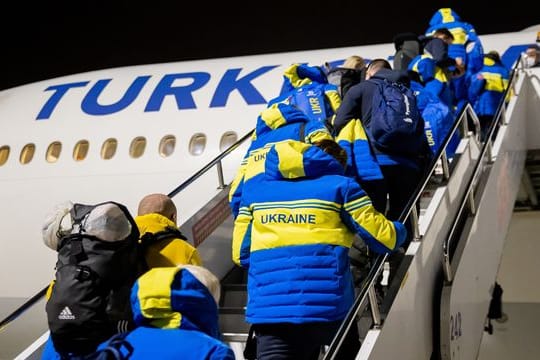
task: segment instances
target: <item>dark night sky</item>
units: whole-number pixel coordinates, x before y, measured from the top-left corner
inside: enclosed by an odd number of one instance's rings
[[[148,0],[143,3],[132,0],[79,0],[63,1],[57,0],[19,1],[1,10],[2,54],[3,71],[0,82],[0,89],[69,74],[112,67],[185,60],[243,55],[391,42],[394,34],[405,31],[424,32],[434,11],[441,7],[451,6],[467,21],[474,25],[478,34],[515,31],[540,23],[540,16],[532,11],[510,8],[490,2],[488,7],[476,8],[479,3],[420,1],[401,1],[397,4],[379,1],[351,0],[314,1],[282,0],[253,1]]]

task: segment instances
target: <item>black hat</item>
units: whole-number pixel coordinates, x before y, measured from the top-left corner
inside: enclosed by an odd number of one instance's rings
[[[498,52],[493,50],[484,55],[484,57],[488,58],[496,62],[501,62],[501,60],[500,56]]]

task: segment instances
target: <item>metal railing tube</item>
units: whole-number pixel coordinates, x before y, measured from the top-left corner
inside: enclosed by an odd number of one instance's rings
[[[219,184],[218,189],[224,189],[225,187],[222,163],[220,159],[217,163],[217,168],[218,178]]]
[[[9,315],[0,322],[0,332],[6,326],[21,315],[43,297],[44,297],[49,286],[47,285],[35,295],[28,300],[22,305]]]
[[[332,342],[325,353],[324,360],[334,360],[337,355],[337,350],[341,345],[345,338],[345,335],[349,330],[356,318],[357,314],[364,311],[368,297],[369,288],[374,286],[379,273],[387,257],[387,254],[377,256],[365,280],[361,284],[359,293],[337,332],[337,333]]]
[[[363,283],[361,289],[356,298],[354,303],[337,332],[332,342],[325,353],[324,360],[332,360],[334,359],[346,333],[359,312],[364,309],[361,305],[363,301],[365,301],[368,296],[370,286],[374,286],[377,278],[377,274],[381,272],[385,261],[388,255],[382,254],[376,257],[371,269]],[[404,224],[412,210],[416,211],[416,205],[429,181],[437,166],[437,162],[441,159],[443,153],[449,144],[452,137],[457,130],[462,124],[467,122],[467,111],[473,108],[468,102],[459,112],[453,125],[442,142],[440,147],[432,159],[430,165],[428,165],[422,181],[418,185],[401,214],[398,220]],[[465,124],[462,137],[468,137],[468,128]],[[419,227],[415,224],[414,228],[418,231]],[[377,319],[373,319],[374,323]]]
[[[505,103],[508,93],[513,87],[513,83],[517,77],[516,65],[512,71],[509,82],[509,85],[505,91],[497,110],[485,135],[486,142],[483,145],[479,155],[478,160],[474,167],[472,175],[467,184],[463,199],[457,213],[456,219],[460,219],[467,203],[469,206],[470,212],[472,215],[476,214],[476,207],[475,198],[473,190],[475,182],[479,175],[480,171],[483,167],[483,160],[489,155],[488,163],[492,163],[492,138],[499,126],[499,117],[504,115],[503,109],[506,109]],[[450,251],[451,247],[451,243],[459,221],[454,221],[446,240],[443,244],[443,269],[445,269],[445,273],[448,271],[447,281],[452,281],[452,272],[447,270],[446,267],[451,267]]]
[[[374,286],[370,286],[368,290],[368,294],[371,313],[373,321],[373,328],[379,328],[382,324],[381,316],[380,313],[377,301],[376,292]]]
[[[446,151],[443,151],[441,155],[441,163],[443,172],[443,176],[445,180],[448,180],[450,177],[449,163]]]
[[[212,160],[200,170],[197,172],[168,194],[169,197],[173,197],[188,186],[205,173],[215,165],[221,160],[235,150],[246,140],[251,137],[254,130],[252,130],[245,135],[240,139],[224,151]]]

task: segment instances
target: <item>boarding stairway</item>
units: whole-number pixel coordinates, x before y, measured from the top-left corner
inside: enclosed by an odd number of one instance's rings
[[[523,187],[522,176],[528,149],[540,149],[540,130],[535,127],[536,114],[540,113],[540,70],[525,70],[519,65],[512,73],[510,102],[501,104],[486,141],[482,142],[468,126],[469,122],[478,125],[478,120],[469,104],[462,110],[425,178],[413,195],[400,220],[412,217],[414,224],[414,240],[408,248],[392,282],[387,286],[384,298],[378,298],[373,285],[385,269],[386,256],[379,256],[361,286],[354,304],[333,342],[325,351],[324,359],[333,359],[349,326],[359,326],[362,345],[356,359],[474,359],[477,355],[509,221],[517,194]],[[180,195],[203,175],[217,169],[217,180],[204,191],[215,192],[214,197],[181,226],[183,232],[197,244],[205,264],[222,279],[222,300],[220,304],[220,323],[224,341],[229,342],[239,360],[248,329],[243,317],[246,298],[245,273],[230,262],[230,248],[232,221],[227,203],[228,183],[221,170],[221,161],[235,150],[245,153],[248,134],[171,192],[171,196]],[[47,335],[43,290],[0,323],[0,338],[27,338],[26,345],[7,354],[0,348],[0,359],[38,359]],[[454,132],[459,132],[461,140],[454,157],[449,161],[444,150]],[[43,319],[39,327],[35,327],[36,319]]]
[[[412,216],[416,220],[415,203],[419,202],[421,210],[416,223],[415,239],[408,248],[394,279],[382,301],[378,300],[374,288],[375,281],[384,268],[385,256],[380,256],[364,282],[354,305],[323,359],[333,359],[347,329],[367,316],[371,317],[369,330],[361,333],[363,343],[356,359],[477,359],[492,293],[508,227],[518,193],[526,193],[528,206],[538,206],[536,189],[539,185],[531,175],[537,173],[538,150],[540,146],[540,132],[537,128],[537,115],[540,110],[540,69],[523,69],[520,63],[512,72],[508,103],[501,103],[492,125],[487,132],[486,142],[482,142],[467,129],[467,118],[477,124],[475,113],[467,106],[458,118],[451,132],[461,128],[462,138],[452,162],[446,161],[444,153],[439,153],[431,174],[419,188],[401,218]],[[449,133],[443,146],[448,145]]]

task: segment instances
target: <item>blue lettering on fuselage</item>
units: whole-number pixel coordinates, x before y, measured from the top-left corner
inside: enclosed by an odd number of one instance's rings
[[[90,115],[105,115],[123,110],[134,101],[150,77],[151,76],[139,76],[134,80],[120,100],[112,104],[106,105],[102,105],[98,103],[98,98],[103,90],[112,79],[106,79],[97,81],[84,98],[81,104],[81,109],[86,113]]]
[[[206,85],[211,78],[210,74],[203,72],[165,74],[152,93],[145,107],[144,112],[154,112],[160,110],[164,100],[168,96],[174,96],[178,110],[191,109],[196,109],[197,105],[192,94]],[[239,78],[241,69],[230,69],[226,71],[219,83],[209,105],[212,108],[226,106],[230,94],[236,90],[244,99],[248,105],[267,104],[266,100],[251,82],[258,77],[279,66],[273,65],[259,68]],[[103,104],[98,101],[100,96],[112,79],[102,79],[97,81],[84,96],[81,102],[81,110],[87,114],[96,116],[101,115],[109,115],[124,110],[136,100],[149,79],[149,75],[136,77],[122,96],[116,102],[109,104]],[[49,119],[68,91],[74,88],[86,87],[90,82],[88,81],[50,86],[44,90],[53,92],[37,115],[36,120],[42,120]],[[174,81],[178,79],[188,79],[192,80],[190,84],[182,86],[173,86]]]
[[[144,109],[145,112],[151,112],[160,111],[162,104],[167,96],[174,96],[178,110],[194,109],[198,107],[193,97],[194,92],[201,89],[210,81],[211,75],[205,72],[189,72],[191,73],[165,74],[152,93]],[[256,105],[268,103],[267,101],[252,83],[254,79],[274,69],[280,65],[262,66],[239,79],[241,68],[230,69],[225,72],[218,84],[209,104],[209,108],[226,107],[230,94],[236,91],[241,95],[248,105]],[[115,103],[104,105],[99,103],[98,98],[113,79],[102,79],[97,81],[84,96],[81,102],[81,109],[88,115],[109,115],[123,110],[132,104],[139,96],[150,77],[145,75],[136,78],[124,93]],[[50,86],[44,90],[53,92],[38,113],[36,120],[42,120],[49,119],[66,94],[73,89],[86,87],[91,81],[84,81],[80,82],[69,83]],[[512,62],[525,45],[513,45],[501,57]],[[173,82],[178,79],[191,79],[192,81],[189,85],[179,86],[173,86]],[[280,96],[290,90],[290,84],[284,81],[280,90]],[[328,63],[330,68],[341,65],[344,60],[340,59]],[[369,63],[370,59],[364,58],[365,62]]]
[[[70,88],[79,87],[84,87],[90,82],[88,81],[84,82],[81,82],[56,85],[48,87],[45,91],[54,91],[50,98],[47,101],[43,107],[38,114],[37,120],[44,119],[48,119],[51,115],[54,109],[62,98],[67,92]]]
[[[159,83],[150,98],[145,108],[145,112],[159,111],[164,100],[165,96],[171,95],[175,96],[178,109],[193,109],[197,107],[192,96],[192,92],[201,88],[210,80],[210,74],[203,72],[196,72],[198,73],[174,74],[165,75]],[[172,85],[175,80],[180,79],[185,79],[190,78],[194,80],[190,85],[173,87]]]
[[[237,90],[245,99],[248,105],[259,104],[264,104],[267,102],[264,98],[251,83],[252,80],[269,71],[277,67],[278,66],[265,66],[247,75],[240,79],[236,79],[241,69],[231,69],[226,72],[218,85],[209,107],[224,107],[231,92]]]

